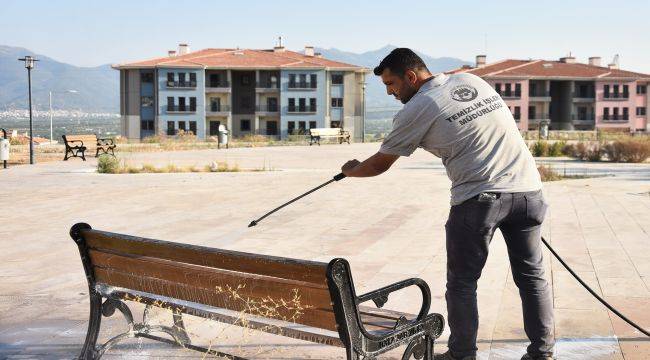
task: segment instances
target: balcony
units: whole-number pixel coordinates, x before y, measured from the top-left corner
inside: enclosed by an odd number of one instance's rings
[[[571,123],[574,125],[594,125],[595,123],[595,118],[594,114],[572,114],[571,117]]]
[[[312,113],[316,113],[318,107],[314,106],[288,106],[286,111],[290,114],[301,114]]]
[[[186,89],[193,89],[197,87],[197,82],[195,81],[167,81],[166,84],[167,88]]]
[[[206,93],[224,93],[229,92],[231,91],[230,84],[228,81],[211,81],[206,84],[206,88],[205,89]]]
[[[317,83],[307,82],[289,82],[288,87],[289,90],[315,90],[317,87]]]
[[[267,114],[275,114],[279,113],[279,106],[277,105],[257,105],[255,109],[256,113]]]
[[[613,115],[603,115],[602,120],[602,122],[610,123],[625,122],[629,121],[629,115],[627,114],[615,114]]]
[[[277,82],[268,82],[262,81],[256,83],[256,87],[255,88],[256,92],[260,93],[267,92],[279,92],[279,83]]]
[[[212,104],[207,106],[206,107],[206,116],[227,116],[230,112],[230,106],[228,105]]]
[[[166,112],[169,113],[176,113],[180,114],[191,113],[195,113],[196,111],[196,107],[194,106],[180,105],[168,105],[166,108]]]
[[[575,102],[591,102],[595,101],[595,93],[591,92],[574,92],[572,95],[572,101]]]
[[[501,92],[500,94],[503,100],[504,99],[520,99],[521,97],[521,93],[519,92]]]
[[[529,100],[535,102],[550,102],[551,100],[550,92],[548,91],[537,91],[533,92],[529,92]]]
[[[604,96],[604,100],[615,101],[619,100],[620,101],[625,101],[629,99],[629,93],[605,93]]]

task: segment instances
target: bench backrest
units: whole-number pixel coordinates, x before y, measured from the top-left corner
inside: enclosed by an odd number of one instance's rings
[[[78,143],[68,143],[74,141],[78,141],[78,140],[82,141],[84,146],[88,149],[95,149],[97,146],[97,137],[95,134],[83,135],[71,135],[64,135],[63,137],[65,142],[70,146],[79,146],[82,144]]]
[[[88,252],[89,266],[96,283],[129,289],[270,318],[278,319],[335,331],[336,323],[326,277],[328,263],[323,263],[217,249],[213,248],[155,240],[94,230],[87,228],[79,232]]]
[[[339,128],[313,128],[308,130],[310,130],[310,135],[315,136],[336,136],[341,134],[341,129]]]

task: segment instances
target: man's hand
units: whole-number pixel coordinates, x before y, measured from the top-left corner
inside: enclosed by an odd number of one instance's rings
[[[370,177],[378,175],[388,170],[399,157],[398,155],[382,154],[384,153],[377,152],[376,154],[362,162],[355,159],[347,162],[341,167],[342,172],[348,177]]]
[[[342,172],[347,176],[351,176],[351,170],[353,169],[360,164],[361,164],[361,162],[355,159],[348,161],[341,167]]]

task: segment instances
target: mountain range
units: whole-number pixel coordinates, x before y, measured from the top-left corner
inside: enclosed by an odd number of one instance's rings
[[[93,67],[80,67],[60,62],[41,54],[37,54],[25,48],[0,45],[0,111],[27,108],[27,75],[23,63],[16,60],[26,55],[34,56],[40,60],[32,71],[32,97],[34,109],[45,110],[49,108],[49,92],[53,91],[53,108],[57,109],[80,110],[88,112],[119,112],[119,72],[110,68],[110,64]],[[360,53],[349,52],[333,48],[328,49],[316,48],[325,58],[367,67],[371,69],[396,46],[388,45],[379,49]],[[367,77],[366,102],[368,108],[401,106],[396,100],[386,95],[385,88],[379,78],[370,73]],[[449,57],[441,57],[437,58],[418,52],[432,72],[441,72],[470,63],[460,59]]]

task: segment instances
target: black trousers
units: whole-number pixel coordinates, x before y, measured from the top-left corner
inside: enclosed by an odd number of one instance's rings
[[[448,311],[448,321],[451,332],[448,345],[453,356],[460,357],[475,355],[477,350],[476,342],[479,323],[476,292],[477,284],[488,255],[488,248],[494,233],[497,228],[502,232],[507,246],[513,278],[519,290],[522,303],[524,329],[531,343],[528,348],[528,353],[532,355],[552,355],[554,344],[554,321],[551,290],[545,278],[542,257],[541,226],[547,209],[547,205],[541,191],[514,193],[488,193],[477,196],[451,208],[446,227],[447,269],[447,284],[446,299]]]

